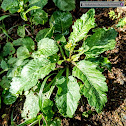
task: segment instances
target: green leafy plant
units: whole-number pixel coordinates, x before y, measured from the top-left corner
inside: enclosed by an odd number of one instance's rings
[[[26,3],[29,1],[27,0],[3,0],[2,5],[1,6],[3,10],[4,8],[4,12],[5,11],[9,10],[10,13],[20,12],[20,14],[23,20],[24,19],[26,21],[27,21],[27,17],[26,14],[32,10],[39,9],[41,8],[38,6],[31,6],[29,9]],[[26,9],[28,10],[25,10]]]
[[[70,11],[74,9],[75,9],[75,0],[71,0],[67,1],[68,0],[61,0],[63,1],[59,0],[53,0],[53,1],[57,7],[61,10],[66,11]]]
[[[0,26],[0,33],[1,33],[0,37],[1,41],[3,38],[2,37],[4,34],[7,38],[7,42],[8,40],[8,38],[12,40],[13,42],[13,39],[8,35],[8,31],[7,31],[3,22],[2,22]],[[1,20],[0,21],[6,19],[4,18],[9,17],[5,15],[1,17],[0,16]]]
[[[2,74],[6,69],[7,75],[3,77],[0,84],[4,89],[3,95],[2,95],[5,104],[11,104],[15,102],[17,97],[23,94],[27,97],[26,98],[22,112],[22,116],[26,121],[18,126],[23,126],[23,125],[40,123],[43,119],[43,126],[57,126],[61,124],[61,120],[53,117],[56,110],[63,116],[72,118],[78,106],[81,96],[84,95],[87,99],[89,104],[94,107],[97,112],[101,112],[107,100],[106,92],[109,90],[106,83],[106,79],[98,68],[100,66],[105,67],[108,63],[107,58],[103,58],[104,63],[100,62],[99,55],[104,52],[104,51],[114,49],[116,43],[115,39],[117,35],[117,33],[114,29],[110,28],[103,28],[93,29],[93,35],[88,35],[89,31],[96,26],[95,21],[95,9],[90,9],[87,13],[83,14],[79,20],[78,18],[72,27],[73,30],[70,35],[67,42],[64,35],[68,35],[69,31],[68,29],[72,23],[71,15],[67,12],[56,11],[50,19],[50,28],[43,29],[37,34],[36,38],[37,44],[37,48],[35,48],[35,42],[29,37],[20,38],[12,42],[14,43],[7,43],[3,48],[4,50],[9,49],[7,53],[2,52],[3,57],[8,55],[8,59],[6,58],[1,61],[1,68],[3,69]],[[54,101],[51,100],[51,96],[54,91],[56,93]],[[17,46],[16,54],[16,58],[14,54],[13,46]],[[80,60],[81,55],[85,55],[84,59]],[[60,15],[60,17],[54,16],[58,14]],[[4,88],[5,83],[8,88]],[[50,77],[51,82],[47,81]],[[83,44],[79,44],[80,40]],[[40,115],[36,115],[40,112],[41,111]],[[61,22],[61,24],[58,23]]]
[[[33,24],[38,25],[38,24],[42,24],[42,25],[46,23],[48,19],[48,14],[43,10],[42,10],[44,6],[48,3],[48,0],[3,0],[2,5],[1,3],[1,8],[5,11],[9,10],[10,13],[16,13],[16,12],[20,13],[21,16],[23,20],[28,21],[27,15],[30,11],[30,20]],[[63,1],[59,0],[53,0],[53,1],[58,8],[63,11],[70,11],[74,9],[75,9],[75,0],[68,0],[70,1],[62,0]],[[7,15],[6,15],[2,17],[0,17],[1,18],[0,20],[7,17]],[[69,6],[70,5],[72,6]]]
[[[126,17],[125,17],[121,19],[120,19],[117,25],[115,26],[119,27],[122,27],[126,25]]]
[[[118,15],[112,10],[108,13],[110,18],[112,18],[112,20],[117,19],[122,15],[119,13],[118,14]]]
[[[118,19],[118,25],[117,23],[116,27],[122,27],[126,25],[126,17],[120,18],[122,13],[123,12],[118,12],[118,14],[114,14],[116,13],[112,10],[108,13],[110,18],[112,18],[112,20],[117,19]]]

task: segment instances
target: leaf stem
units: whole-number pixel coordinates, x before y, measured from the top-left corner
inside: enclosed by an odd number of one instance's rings
[[[5,35],[13,41],[14,40],[10,37],[5,29],[1,27],[2,30]]]
[[[46,124],[46,126],[48,126],[47,122],[42,113],[42,117]]]
[[[46,38],[48,34],[50,34],[53,28],[52,26],[49,31],[45,34],[44,38]]]
[[[14,41],[5,31],[4,33],[5,35],[13,41]]]
[[[77,66],[76,62],[72,61],[70,62],[77,67]]]
[[[45,89],[42,90],[45,92],[47,92],[45,91],[49,89],[51,85],[54,86],[56,84],[54,83],[56,80],[56,78],[62,76],[63,73],[65,69],[61,69],[51,82],[49,83]]]
[[[71,59],[72,54],[75,47],[75,44],[70,51],[69,59]]]
[[[66,59],[66,58],[62,48],[59,44],[57,44],[60,49],[60,51],[64,59],[65,61]]]
[[[8,68],[0,72],[0,75],[6,71],[8,71]]]
[[[69,71],[69,66],[67,64],[66,69],[66,82],[68,83]]]

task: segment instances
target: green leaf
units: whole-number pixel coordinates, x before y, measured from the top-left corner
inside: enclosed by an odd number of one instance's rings
[[[20,59],[19,58],[15,64],[17,66],[22,66],[22,67],[26,65],[30,60],[28,59],[26,60]]]
[[[9,92],[7,91],[5,95],[2,97],[4,98],[3,101],[6,105],[8,105],[12,104],[16,101],[17,97],[13,95]]]
[[[53,1],[57,7],[61,10],[66,11],[70,11],[74,9],[75,9],[75,0],[53,0]]]
[[[57,33],[59,33],[65,35],[69,34],[69,28],[72,24],[72,17],[71,13],[67,12],[57,11],[55,11],[51,17],[49,23],[51,28],[52,26],[54,28],[54,32]]]
[[[22,59],[26,59],[26,58],[30,57],[30,55],[28,49],[25,47],[19,47],[17,50],[17,58]]]
[[[0,82],[0,86],[4,89],[8,89],[10,87],[10,83],[11,81],[7,76],[3,76],[1,81]]]
[[[72,117],[76,110],[78,105],[78,102],[81,96],[80,95],[79,91],[80,89],[76,79],[72,76],[69,76],[68,82],[68,84],[66,78],[64,77],[59,78],[56,82],[58,89],[56,96],[56,99],[55,99],[57,107],[59,111],[63,116],[72,118]]]
[[[58,52],[58,49],[59,51],[57,44],[56,46],[56,42],[52,39],[46,38],[42,39],[38,42],[38,52],[40,55],[47,56],[47,57],[52,55]]]
[[[3,60],[1,62],[1,68],[4,70],[8,68],[8,67],[7,63]]]
[[[29,59],[25,60],[24,59],[20,59],[16,58],[16,61],[13,65],[12,63],[12,68],[9,69],[7,75],[8,77],[12,77],[12,78],[17,76],[21,76],[21,71],[24,65],[26,65],[29,61]]]
[[[27,96],[26,94],[26,98],[23,109],[21,116],[26,119],[31,119],[37,116],[37,112],[38,113],[40,109],[39,110],[39,106],[38,102],[39,104],[38,99],[39,101],[38,96],[34,95],[35,94],[31,91]]]
[[[48,20],[48,14],[43,10],[37,10],[33,15],[33,19],[32,20],[33,24],[37,25],[40,24],[44,25]]]
[[[23,44],[23,40],[26,38],[20,38],[18,39],[13,41],[13,45],[16,46],[24,45]]]
[[[100,112],[107,101],[106,93],[104,93],[108,91],[108,89],[107,85],[105,81],[106,79],[99,70],[96,69],[97,65],[96,65],[93,63],[89,61],[83,60],[79,62],[78,62],[76,66],[73,68],[72,75],[76,77],[81,80],[82,80],[83,84],[84,83],[82,91],[84,96],[88,99],[88,103],[92,106],[95,107],[96,111],[99,112]]]
[[[7,42],[5,46],[3,48],[3,56],[11,55],[15,53],[15,48],[14,48],[12,43],[11,42]]]
[[[4,15],[0,17],[0,21],[4,20],[6,18],[11,15]]]
[[[115,26],[119,27],[122,27],[126,25],[126,17],[125,17],[121,19],[120,19],[117,25]]]
[[[33,6],[29,8],[25,13],[27,13],[31,11],[32,10],[40,9],[40,7],[38,6]]]
[[[24,21],[28,21],[27,16],[25,12],[20,12],[21,19],[22,18]]]
[[[45,86],[46,82],[49,78],[49,77],[53,75],[52,73],[51,75],[47,76],[42,83],[41,86],[39,93],[39,105],[41,112],[42,110],[43,106],[42,108],[44,101],[44,100],[49,99],[50,99],[51,94],[54,88],[54,87],[53,85],[52,88],[53,86],[52,90],[50,87],[50,90],[43,93],[43,90]]]
[[[60,34],[56,34],[55,36],[55,40],[61,42],[61,43],[65,43],[66,42],[66,38],[62,35]]]
[[[2,10],[3,8],[5,12],[6,11],[10,9],[11,8],[18,6],[18,1],[16,0],[3,0],[2,5],[1,3]]]
[[[37,84],[38,79],[42,79],[47,75],[53,70],[55,69],[55,63],[51,63],[48,59],[44,58],[37,58],[39,59],[34,59],[30,61],[24,66],[21,72],[21,77],[14,77],[12,80],[10,90],[11,93],[14,94],[18,93],[20,91],[24,91],[22,90],[26,91],[28,90]]]
[[[18,12],[18,11],[20,8],[20,7],[15,5],[14,7],[10,8],[9,7],[9,12],[12,14]]]
[[[20,13],[20,14],[23,20],[27,21],[28,20],[26,15],[29,11],[38,9],[41,8],[37,6],[34,6],[30,7],[27,11],[23,12]]]
[[[87,38],[84,42],[82,46],[83,48],[87,47],[89,49],[84,53],[86,54],[86,58],[90,58],[96,56],[97,56],[105,51],[114,49],[115,47],[116,42],[115,39],[117,35],[117,32],[113,29],[111,28],[107,29],[103,28],[99,28],[99,29],[92,30],[95,32],[92,36],[88,37]]]
[[[53,117],[54,113],[52,109],[53,103],[50,99],[44,99],[41,110],[43,113],[47,121],[51,121],[52,117]]]
[[[25,38],[25,26],[18,26],[17,32],[17,36],[18,35],[23,38],[24,36]]]
[[[54,119],[50,125],[51,126],[61,126],[61,119],[57,118],[55,119]]]
[[[28,119],[16,126],[25,126],[34,122],[37,121],[37,117],[30,119]],[[38,114],[38,116],[39,116],[39,115]]]
[[[21,66],[14,66],[14,67],[9,69],[7,75],[7,77],[11,77],[12,78],[18,76],[22,75],[21,74],[21,68],[22,70]],[[22,62],[24,61],[19,61]]]
[[[29,51],[30,52],[31,52],[35,49],[34,42],[30,37],[25,37],[27,38],[20,38],[16,40],[13,41],[13,45],[16,46],[20,46],[21,45],[26,47]]]
[[[30,6],[38,6],[42,8],[47,4],[48,0],[29,0]]]
[[[15,62],[16,64],[17,58],[15,57],[13,57],[8,60],[8,64],[12,65],[11,64],[13,65]]]
[[[13,77],[12,80],[13,81],[9,84],[11,84],[9,92],[13,94],[16,94],[20,92],[18,91],[22,91],[23,86],[22,88],[23,83],[20,77]]]
[[[57,63],[58,62],[60,57],[56,54],[52,55],[47,58],[52,62],[50,63]]]
[[[50,99],[50,97],[55,87],[56,86],[52,86],[49,91],[48,91],[45,93],[43,93],[43,90],[47,80],[52,74],[48,76],[44,79],[44,80],[41,86],[39,93],[39,105],[40,109],[43,114],[45,118],[48,123],[50,122],[52,118],[54,113],[53,113],[52,109],[53,103]]]
[[[71,32],[69,39],[69,40],[68,44],[73,44],[70,46],[73,46],[77,44],[75,43],[81,40],[86,37],[88,32],[89,32],[90,29],[95,27],[95,17],[94,19],[95,14],[95,10],[94,9],[90,9],[87,13],[82,15],[80,19],[77,19],[73,26],[72,25],[73,32]],[[69,46],[67,44],[66,48],[70,49],[69,48]]]
[[[37,33],[36,38],[36,40],[38,43],[41,39],[46,38],[51,38],[53,34],[53,29],[51,28],[46,28],[41,30]]]
[[[25,126],[29,124],[34,125],[37,124],[38,121],[42,119],[42,115],[38,115],[37,117],[30,119],[25,120],[22,124],[21,122],[19,125],[16,126]],[[36,124],[34,124],[34,123],[35,123]]]
[[[50,95],[45,95],[49,97],[45,97],[49,99],[50,97],[51,93],[50,93],[52,89],[53,91],[53,87],[54,88],[56,83],[55,83],[57,78],[61,77],[65,69],[61,69],[58,73],[49,84],[48,84],[44,87],[42,88],[44,88],[43,92],[44,94],[47,93],[48,94],[49,92]],[[50,87],[51,87],[51,88],[50,89]]]
[[[31,39],[33,38],[27,37],[25,38],[23,38],[23,44],[22,45],[26,47],[29,51],[30,52],[31,52],[35,49],[35,45],[33,40]]]
[[[110,71],[111,71],[111,63],[108,59],[107,57],[101,57],[103,56],[99,57],[89,58],[87,60],[96,64],[97,65],[97,69],[101,71],[102,72],[103,72],[105,67],[106,68]]]

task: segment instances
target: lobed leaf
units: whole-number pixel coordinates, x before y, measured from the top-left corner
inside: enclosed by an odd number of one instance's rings
[[[77,65],[73,68],[72,75],[76,77],[81,80],[84,84],[82,90],[84,96],[88,99],[88,103],[92,106],[95,107],[96,111],[99,112],[100,112],[107,101],[106,93],[104,93],[108,91],[108,89],[107,85],[105,81],[106,79],[98,69],[97,71],[96,67],[98,66],[93,63],[89,61],[83,60],[79,62],[78,61]]]
[[[90,9],[87,13],[82,15],[80,19],[77,19],[73,26],[72,25],[73,32],[71,32],[69,39],[69,40],[68,44],[72,43],[72,45],[73,45],[77,44],[75,43],[81,40],[86,37],[86,36],[90,29],[95,27],[95,17],[94,19],[95,14],[95,10],[94,9]]]
[[[33,87],[34,86],[35,86],[38,80],[38,79],[42,79],[47,75],[53,70],[55,69],[55,63],[51,63],[48,59],[44,58],[37,58],[39,59],[34,59],[30,61],[24,66],[21,72],[21,76],[19,77],[14,77],[12,80],[10,88],[10,92],[13,94],[15,94],[19,92],[20,91],[24,91],[22,90],[26,91]]]
[[[115,39],[117,35],[117,32],[113,29],[111,28],[107,29],[103,28],[99,28],[99,29],[92,30],[95,32],[92,36],[88,37],[87,38],[84,42],[82,46],[83,48],[87,47],[89,49],[84,53],[86,54],[86,58],[91,58],[95,56],[97,56],[105,51],[114,49],[115,47],[116,42]]]
[[[78,105],[78,102],[81,96],[80,95],[79,91],[80,89],[76,79],[72,76],[69,76],[68,84],[66,78],[64,77],[59,78],[56,82],[58,89],[55,100],[56,101],[56,105],[59,111],[63,116],[72,118],[72,117],[76,110]]]

